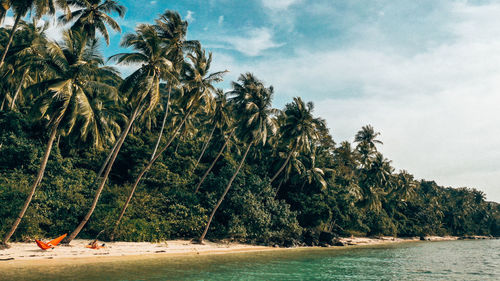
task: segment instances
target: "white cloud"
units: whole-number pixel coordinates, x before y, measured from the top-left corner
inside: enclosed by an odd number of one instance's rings
[[[231,36],[223,37],[219,40],[230,45],[230,49],[236,50],[246,55],[251,56],[258,56],[264,51],[272,48],[276,48],[284,45],[279,43],[274,42],[273,38],[273,34],[271,30],[267,28],[256,28],[251,30],[244,36]]]
[[[156,5],[157,3],[157,1],[150,1],[151,6],[152,5]]]
[[[269,9],[276,10],[285,10],[289,8],[290,6],[298,3],[302,1],[300,0],[263,0],[261,1],[263,6]]]
[[[218,20],[218,24],[221,25],[223,24],[224,20],[224,16],[222,15],[220,16],[219,16]]]
[[[195,20],[194,16],[195,12],[188,10],[185,19],[187,21],[190,23],[194,22]]]
[[[452,41],[433,47],[411,56],[383,47],[374,49],[361,41],[353,47],[335,50],[310,51],[298,51],[295,57],[266,58],[257,62],[245,65],[239,64],[227,55],[221,59],[231,72],[229,79],[236,79],[239,73],[250,71],[274,85],[276,90],[276,100],[282,104],[295,96],[301,96],[316,103],[316,114],[326,118],[336,141],[352,140],[354,135],[363,125],[371,124],[381,133],[384,144],[381,149],[397,169],[407,169],[417,177],[436,181],[441,185],[475,187],[486,192],[488,200],[500,201],[500,191],[497,186],[500,175],[500,132],[498,108],[500,102],[500,26],[496,17],[500,12],[500,5],[470,6],[464,3],[453,4],[453,18],[447,27],[453,37]],[[238,46],[249,46],[241,37]],[[216,56],[216,62],[222,56]]]

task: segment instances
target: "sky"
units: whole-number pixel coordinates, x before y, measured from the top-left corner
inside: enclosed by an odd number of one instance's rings
[[[242,73],[251,72],[275,89],[274,107],[281,108],[295,96],[314,102],[316,115],[325,118],[336,142],[353,141],[355,133],[364,125],[370,124],[379,132],[384,143],[379,149],[392,163],[397,170],[404,169],[415,175],[417,179],[435,180],[439,185],[457,187],[474,187],[486,193],[488,200],[500,201],[500,148],[500,71],[500,1],[402,0],[335,0],[167,0],[143,1],[121,0],[128,9],[125,19],[117,19],[123,30],[123,34],[112,32],[110,46],[102,50],[108,56],[125,50],[118,46],[122,35],[132,31],[137,23],[152,23],[157,16],[167,9],[178,11],[189,23],[188,38],[199,40],[205,48],[213,53],[212,71],[230,70],[225,81],[218,86],[225,88]],[[48,33],[54,39],[60,38],[60,26],[53,26]],[[124,74],[130,73],[135,66],[118,66]]]

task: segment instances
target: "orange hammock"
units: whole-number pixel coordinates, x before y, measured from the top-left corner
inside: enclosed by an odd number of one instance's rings
[[[46,250],[52,248],[56,246],[65,238],[67,234],[65,234],[47,243],[45,243],[41,241],[35,239],[36,244],[43,250]]]

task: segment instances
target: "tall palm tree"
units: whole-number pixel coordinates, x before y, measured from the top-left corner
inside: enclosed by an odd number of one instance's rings
[[[77,8],[67,15],[60,15],[59,20],[64,24],[74,21],[71,30],[80,31],[87,35],[89,39],[95,39],[97,31],[103,36],[108,46],[109,44],[109,35],[106,26],[107,24],[115,31],[121,32],[121,29],[117,22],[110,16],[107,14],[116,13],[123,18],[127,9],[124,6],[120,5],[118,1],[110,0],[66,0],[68,5]]]
[[[284,112],[284,123],[280,130],[282,133],[281,138],[284,143],[286,143],[289,150],[288,156],[282,165],[270,180],[272,183],[284,169],[296,151],[302,151],[310,149],[310,142],[318,138],[317,129],[319,126],[320,121],[312,116],[312,112],[314,107],[312,102],[305,104],[300,97],[295,97],[292,103],[286,104]]]
[[[134,122],[141,113],[146,113],[152,111],[157,105],[160,98],[160,81],[169,79],[171,75],[172,63],[166,57],[166,50],[161,46],[162,42],[153,26],[149,25],[139,25],[136,30],[136,33],[126,35],[121,44],[124,47],[132,47],[137,52],[129,53],[121,53],[113,56],[109,59],[115,60],[121,64],[142,63],[142,67],[137,70],[125,79],[119,89],[128,95],[128,102],[133,106],[133,111],[129,117],[127,124],[98,173],[97,178],[104,173],[96,191],[95,195],[89,210],[77,227],[63,242],[67,244],[71,242],[79,233],[85,225],[94,211],[118,153],[120,150]]]
[[[171,144],[183,126],[193,110],[199,108],[202,103],[210,104],[213,98],[212,93],[215,89],[213,83],[221,82],[225,71],[210,73],[209,71],[211,60],[211,52],[207,58],[203,49],[197,49],[194,53],[187,56],[190,62],[184,63],[182,74],[185,87],[184,95],[180,99],[179,104],[187,110],[184,117],[174,131],[164,147],[156,153],[156,154],[141,171],[138,176],[121,211],[118,219],[111,234],[111,239],[113,239],[120,222],[134,194],[136,189],[142,178],[160,156]]]
[[[211,213],[204,231],[198,240],[201,244],[204,240],[214,216],[229,190],[232,184],[239,172],[252,146],[260,144],[265,145],[268,138],[271,134],[275,134],[277,130],[276,121],[273,116],[278,111],[273,109],[271,104],[273,92],[273,87],[266,88],[252,73],[241,74],[238,80],[239,82],[232,82],[233,88],[230,94],[234,95],[232,102],[234,105],[235,113],[238,118],[236,125],[236,133],[238,137],[247,147],[237,168],[227,185],[224,191]]]
[[[35,12],[35,18],[41,18],[43,15],[48,14],[52,15],[55,14],[56,6],[58,6],[67,10],[67,5],[66,0],[21,0],[23,1],[15,0],[2,0],[1,4],[0,15],[0,21],[6,16],[4,11],[10,8],[14,14],[15,18],[14,23],[11,29],[7,43],[3,51],[2,57],[0,59],[0,69],[4,64],[5,59],[13,39],[14,35],[21,20],[28,12],[33,11]]]
[[[165,45],[168,50],[167,58],[173,63],[173,69],[179,75],[183,66],[185,52],[190,52],[202,47],[197,40],[186,40],[188,26],[188,22],[183,20],[177,12],[173,11],[167,10],[156,21],[155,27],[157,30]],[[169,109],[170,100],[172,87],[174,87],[180,82],[176,80],[168,81],[168,92],[167,101],[165,107],[165,112],[157,141],[151,157],[152,160],[156,153],[162,138]]]
[[[15,231],[22,219],[40,182],[41,182],[52,147],[57,134],[68,135],[73,129],[80,117],[86,125],[94,117],[88,98],[88,92],[92,89],[99,89],[99,91],[113,91],[106,85],[91,79],[94,73],[99,71],[99,55],[86,49],[84,35],[67,31],[64,35],[64,46],[56,43],[50,43],[48,47],[49,53],[45,62],[55,77],[32,86],[32,90],[43,92],[34,105],[34,112],[38,117],[47,119],[50,135],[38,173],[30,192],[10,231],[4,236],[3,243],[6,244]],[[85,131],[87,127],[83,125],[81,130]]]

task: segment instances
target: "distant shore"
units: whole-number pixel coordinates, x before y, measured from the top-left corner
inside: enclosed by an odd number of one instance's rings
[[[204,245],[194,244],[187,240],[171,240],[157,243],[143,242],[105,242],[105,246],[97,250],[84,247],[89,244],[92,240],[74,240],[70,246],[61,246],[45,251],[38,248],[35,243],[11,243],[9,249],[4,250],[0,250],[0,266],[5,265],[23,263],[28,265],[32,262],[40,263],[47,262],[53,263],[57,262],[72,263],[76,263],[95,262],[100,260],[129,258],[150,257],[152,256],[205,255],[235,253],[278,250],[321,248],[319,247],[303,247],[285,248],[244,244],[231,242],[220,242],[218,243],[206,241]],[[423,240],[428,241],[449,241],[462,239],[461,237],[449,236],[442,237],[438,236],[429,236],[421,238],[417,237],[411,238],[379,237],[375,238],[359,237],[354,237],[338,238],[337,245],[330,248],[341,248],[361,246],[379,245],[395,243],[414,242]],[[477,239],[487,239],[490,237],[476,236],[464,238]]]

